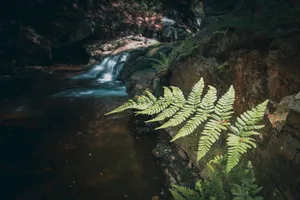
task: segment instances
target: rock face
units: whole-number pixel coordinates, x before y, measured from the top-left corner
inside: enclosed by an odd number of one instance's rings
[[[19,49],[19,53],[22,54],[21,60],[22,59],[23,59],[22,63],[33,64],[31,63],[42,64],[48,63],[52,61],[52,51],[51,42],[49,41],[44,37],[36,33],[34,30],[27,27],[21,27],[19,33],[20,44]]]
[[[126,86],[127,92],[130,96],[139,95],[140,95],[144,94],[145,90],[146,89],[156,89],[161,88],[157,86],[160,84],[160,80],[158,76],[157,78],[155,71],[152,69],[144,69],[146,70],[141,70],[134,72],[126,82]],[[155,90],[154,91],[150,91],[155,93]]]
[[[271,124],[263,131],[262,138],[258,140],[258,148],[251,153],[256,167],[257,177],[265,187],[263,192],[267,199],[299,199],[299,162],[300,155],[298,154],[300,143],[299,137],[300,133],[299,125],[300,121],[299,114],[299,95],[295,95],[300,90],[300,72],[297,66],[300,60],[296,54],[300,54],[299,42],[300,36],[296,34],[285,37],[269,38],[254,36],[248,38],[248,33],[229,31],[221,36],[217,34],[211,37],[188,57],[171,64],[170,73],[161,78],[161,83],[179,87],[187,95],[195,83],[203,76],[207,84],[217,87],[219,97],[233,84],[236,94],[234,109],[238,114],[250,108],[267,99],[271,102],[268,108],[268,117]],[[146,57],[143,53],[134,58],[140,67],[128,65],[126,77],[131,81],[127,85],[131,95],[140,94],[147,88],[153,91],[158,88],[151,80],[155,80],[155,75],[148,68]],[[197,146],[197,139],[191,136],[174,141],[186,153],[191,161],[195,161],[195,154]],[[177,132],[178,128],[166,129],[171,137]],[[198,169],[202,169],[201,162]]]
[[[299,36],[296,35],[288,38],[279,38],[271,41],[266,50],[256,50],[246,49],[231,52],[226,62],[218,62],[214,57],[200,58],[196,56],[192,56],[182,62],[176,63],[170,77],[170,85],[175,85],[182,89],[187,93],[200,77],[204,77],[207,83],[217,87],[220,96],[233,84],[236,92],[235,111],[240,113],[256,105],[266,99],[279,103],[283,97],[297,93],[300,87],[300,72],[297,66],[299,62],[299,57],[294,55],[300,52],[299,45]],[[287,117],[280,120],[282,124],[279,128],[283,126],[281,132],[277,132],[271,129],[265,130],[264,137],[254,154],[255,154],[258,178],[265,187],[264,194],[268,199],[299,199],[299,171],[300,162],[298,153],[300,144],[299,136],[300,132],[299,125],[300,121],[299,114],[299,103],[297,99],[299,95],[290,97],[286,97],[280,105],[289,105],[289,107],[281,108],[282,111],[278,111],[276,116]],[[196,158],[191,147],[193,138],[186,138],[176,143],[187,152],[190,158]],[[218,57],[220,54],[214,52],[214,56]]]
[[[299,47],[291,43],[297,44],[299,40],[299,36],[293,36],[295,37],[277,39],[272,41],[267,48],[270,50],[252,50],[247,49],[230,52],[231,53],[226,61],[221,62],[216,59],[219,55],[218,51],[206,58],[198,54],[180,62],[174,64],[170,79],[170,85],[174,85],[182,88],[184,92],[189,92],[190,88],[203,76],[207,83],[216,87],[220,93],[225,92],[232,83],[236,91],[236,95],[235,110],[239,113],[252,106],[267,99],[278,102],[285,96],[291,95],[297,93],[300,87],[300,72],[296,63],[299,63],[299,57],[294,56],[295,53],[300,51]],[[226,49],[222,51],[226,52]]]
[[[153,60],[151,59],[160,59],[160,53],[164,53],[167,55],[172,51],[174,43],[173,45],[172,43],[167,45],[155,47],[150,47],[142,49],[136,49],[130,52],[130,57],[121,70],[118,78],[126,84],[127,92],[130,96],[139,95],[143,94],[146,89],[156,93],[156,94],[160,94],[161,86],[161,79],[156,72],[152,66]]]
[[[300,106],[299,96],[299,92],[298,95],[293,95],[285,97],[282,100],[278,105],[276,111],[268,116],[269,119],[273,128],[269,127],[264,131],[262,138],[259,143],[259,147],[255,150],[251,156],[257,168],[257,177],[264,186],[264,196],[268,199],[300,199],[300,194],[299,190],[300,182],[300,154],[299,156],[300,148],[300,129],[299,125],[300,119],[299,104]]]
[[[289,112],[287,116],[286,125],[285,123],[286,127],[287,127],[296,131],[299,131],[300,129],[300,95],[300,91],[294,98],[289,105]],[[299,132],[295,132],[295,134],[294,136],[299,139],[300,139],[300,135]]]
[[[47,64],[51,61],[60,62],[78,63],[83,64],[86,60],[81,61],[77,59],[80,53],[84,56],[83,46],[86,41],[96,40],[101,42],[130,35],[141,34],[148,38],[162,39],[163,32],[168,26],[164,26],[162,21],[164,10],[172,9],[176,13],[176,9],[167,4],[163,11],[161,1],[154,3],[146,1],[142,3],[134,0],[125,1],[121,0],[113,1],[106,0],[102,1],[78,0],[71,1],[65,0],[60,1],[42,0],[25,0],[16,2],[7,2],[1,9],[0,32],[1,48],[0,52],[1,64],[3,59],[9,66],[12,59],[17,60],[17,65],[30,64]],[[187,28],[182,21],[175,23],[172,29],[176,29],[178,33],[178,39],[183,38],[187,35]],[[189,2],[185,2],[184,5],[189,7]],[[187,13],[181,13],[181,17]],[[170,40],[168,36],[165,40]]]

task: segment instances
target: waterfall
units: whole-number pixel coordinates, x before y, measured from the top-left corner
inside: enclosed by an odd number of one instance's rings
[[[51,96],[56,98],[60,97],[85,98],[98,98],[108,96],[127,96],[126,89],[120,81],[116,81],[117,77],[125,62],[128,60],[129,54],[125,52],[115,55],[108,56],[102,60],[99,64],[95,65],[89,70],[86,73],[70,77],[73,79],[77,79],[90,80],[92,81],[87,81],[89,85],[82,85],[83,87],[68,90],[60,92]]]
[[[72,79],[96,79],[100,82],[107,82],[111,81],[116,80],[117,77],[124,64],[127,60],[129,55],[129,53],[125,52],[126,53],[122,53],[115,55],[108,56],[101,61],[102,62],[98,64],[93,66],[89,71],[84,74],[73,76]]]

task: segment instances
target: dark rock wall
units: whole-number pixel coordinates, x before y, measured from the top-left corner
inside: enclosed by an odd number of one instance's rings
[[[190,1],[179,1],[175,3],[170,1],[159,1],[155,3],[148,1],[141,2],[136,0],[132,0],[126,1],[122,0],[114,1],[105,0],[99,1],[87,0],[4,0],[0,9],[0,63],[8,65],[18,65],[47,64],[51,61],[58,62],[71,62],[75,63],[79,62],[83,63],[87,62],[86,55],[80,51],[83,47],[83,43],[89,40],[102,40],[113,39],[121,36],[140,33],[147,37],[152,38],[154,33],[161,29],[161,19],[163,15],[176,18],[180,22],[187,22],[193,20],[193,14]],[[83,59],[78,61],[78,53],[82,53]],[[64,56],[69,57],[64,60]]]
[[[127,84],[128,91],[132,96],[142,94],[146,87],[152,91],[157,91],[161,84],[153,84],[154,80],[160,79],[160,83],[164,85],[172,85],[181,88],[187,96],[193,86],[202,76],[207,83],[217,88],[219,97],[225,93],[232,84],[236,92],[236,98],[234,108],[237,113],[241,113],[266,99],[270,99],[270,103],[268,107],[268,117],[265,123],[268,124],[262,135],[258,140],[258,148],[252,152],[253,156],[253,160],[257,170],[258,177],[265,189],[263,192],[266,199],[297,199],[299,196],[297,189],[300,183],[299,171],[300,169],[299,154],[294,158],[300,145],[299,135],[300,131],[299,126],[294,124],[299,124],[299,110],[297,111],[298,106],[285,109],[287,120],[283,119],[280,122],[285,124],[283,129],[277,128],[269,124],[268,121],[275,117],[275,121],[271,124],[276,124],[280,121],[273,114],[274,110],[279,109],[277,105],[284,97],[297,94],[300,90],[300,71],[298,66],[300,49],[299,42],[300,37],[297,31],[293,34],[272,38],[263,37],[239,30],[234,30],[222,33],[218,33],[211,37],[189,56],[171,64],[170,70],[168,74],[164,76],[155,75],[153,70],[149,69],[149,65],[141,64],[139,68],[130,67],[131,65],[127,65]],[[195,154],[197,147],[197,138],[190,136],[175,141],[176,145],[185,151],[190,159],[195,161]],[[171,129],[166,130],[173,137],[179,129],[176,127]],[[131,62],[132,65],[137,61],[146,56],[143,54],[134,58]],[[201,170],[203,166],[201,161],[199,168]]]

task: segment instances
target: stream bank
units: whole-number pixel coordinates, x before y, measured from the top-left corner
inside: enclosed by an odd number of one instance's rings
[[[264,188],[262,194],[266,199],[279,200],[283,199],[294,200],[299,198],[300,170],[299,153],[300,140],[299,117],[299,101],[297,97],[300,90],[300,72],[298,67],[300,50],[299,45],[299,30],[297,29],[282,35],[272,36],[263,35],[237,28],[216,32],[212,31],[208,37],[206,30],[193,37],[199,46],[190,54],[172,63],[164,74],[159,74],[148,64],[151,59],[151,55],[157,55],[154,50],[142,53],[131,59],[125,64],[120,76],[125,81],[128,94],[132,97],[143,94],[148,89],[158,95],[162,95],[161,86],[177,86],[187,95],[195,83],[202,77],[206,80],[206,85],[212,85],[218,89],[218,95],[223,94],[232,84],[235,88],[236,96],[234,107],[235,112],[239,114],[265,100],[270,99],[264,122],[267,127],[257,139],[258,147],[249,154],[254,164],[258,180]],[[180,153],[187,161],[181,161],[188,168],[194,165],[198,170],[197,176],[205,169],[205,161],[201,161],[199,165],[195,165],[197,144],[197,138],[190,136],[174,141],[175,145]],[[156,48],[157,52],[163,52],[167,54],[176,46],[176,42]],[[177,184],[188,186],[192,185],[196,176],[190,175],[190,185],[172,177],[168,177]],[[165,129],[171,139],[181,127]],[[157,150],[162,147],[170,150],[169,143],[157,144]],[[171,165],[164,165],[165,172],[168,173]],[[206,40],[198,40],[202,33]],[[182,167],[176,170],[181,171]],[[169,158],[168,163],[172,163]]]
[[[0,170],[3,199],[21,200],[38,199],[132,199],[168,199],[168,194],[164,185],[164,176],[157,164],[152,152],[155,145],[157,135],[153,132],[142,137],[136,132],[134,121],[126,114],[105,117],[104,114],[128,99],[125,89],[120,82],[114,80],[114,71],[122,62],[122,58],[111,56],[109,61],[98,65],[86,72],[74,72],[63,69],[57,72],[42,67],[44,72],[39,69],[29,69],[26,77],[24,73],[21,79],[15,77],[1,80],[0,123],[0,130],[1,134],[0,141],[1,157]],[[98,66],[98,74],[94,77],[88,76]],[[104,68],[99,71],[99,66]]]

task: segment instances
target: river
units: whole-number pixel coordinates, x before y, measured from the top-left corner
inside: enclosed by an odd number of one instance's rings
[[[128,98],[123,85],[114,80],[116,63],[114,63],[114,67],[100,76],[87,78],[89,72],[77,75],[35,72],[23,79],[1,81],[0,86],[1,97],[0,104],[0,171],[1,193],[0,199],[7,200],[76,200],[111,200],[125,199],[136,200],[149,200],[156,196],[164,200],[164,176],[152,152],[156,142],[156,133],[148,135],[142,135],[136,132],[134,121],[128,113],[107,116],[103,115],[124,102]]]

